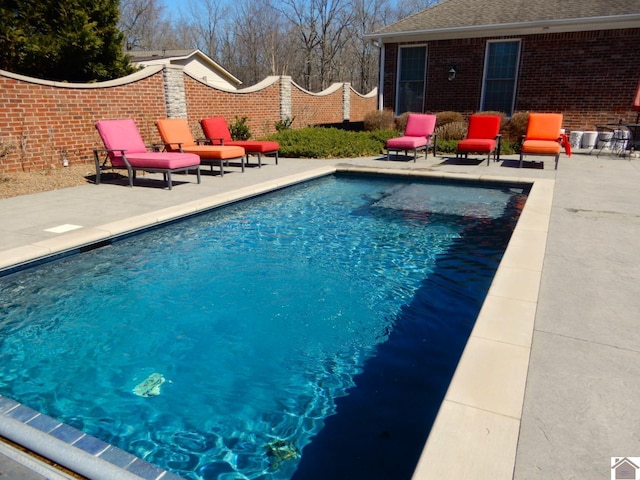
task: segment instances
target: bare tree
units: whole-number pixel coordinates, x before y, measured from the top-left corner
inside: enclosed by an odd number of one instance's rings
[[[125,36],[125,50],[142,50],[170,48],[176,44],[171,24],[166,18],[165,7],[161,0],[120,0],[120,17],[119,26]]]
[[[346,29],[351,20],[351,12],[347,7],[347,0],[284,0],[281,4],[281,10],[285,17],[293,26],[298,37],[299,47],[303,54],[303,64],[298,64],[294,71],[294,76],[299,75],[302,79],[303,86],[307,89],[324,89],[334,80],[336,71],[335,62],[339,51],[347,43]]]
[[[191,47],[199,49],[214,59],[218,58],[220,54],[222,33],[226,30],[227,24],[230,20],[227,14],[228,12],[218,0],[189,0],[187,4],[187,8],[186,12],[183,16],[183,23],[188,25],[190,42]]]

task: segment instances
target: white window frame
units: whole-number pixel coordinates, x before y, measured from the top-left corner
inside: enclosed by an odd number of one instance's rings
[[[485,105],[486,93],[487,75],[490,49],[492,44],[501,43],[518,43],[518,51],[515,68],[513,82],[513,91],[511,100],[510,111],[508,112],[503,112],[509,117],[513,114],[515,106],[520,61],[522,44],[521,39],[503,39],[501,40],[489,40],[486,45],[485,52],[485,56],[483,73],[482,88],[480,104],[480,110],[486,110]]]
[[[420,112],[424,111],[427,81],[426,80],[428,56],[428,47],[426,43],[424,44],[415,44],[398,46],[398,59],[396,67],[396,83],[395,106],[394,110],[396,115],[404,113],[399,111],[400,99],[400,77],[402,61],[402,51],[407,49],[416,48],[424,48],[425,50],[424,68],[422,80],[423,84],[422,89],[422,103]]]

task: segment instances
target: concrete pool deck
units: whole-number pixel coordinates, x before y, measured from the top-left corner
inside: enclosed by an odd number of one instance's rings
[[[640,159],[577,154],[561,158],[557,172],[547,157],[544,169],[516,167],[515,156],[496,163],[466,164],[440,156],[419,159],[417,163],[369,158],[337,161],[282,159],[276,167],[271,159],[261,168],[248,168],[245,174],[231,172],[222,177],[203,174],[203,185],[193,183],[193,177],[177,177],[172,192],[142,182],[131,190],[121,182],[86,186],[0,200],[0,269],[52,252],[91,243],[144,226],[246,196],[333,169],[337,164],[476,178],[536,181],[533,192],[492,286],[484,306],[446,398],[414,478],[454,478],[495,479],[609,478],[612,457],[640,457],[640,438],[636,432],[640,411],[635,405],[640,397],[640,335],[638,326],[640,265]],[[25,466],[24,479],[44,478],[18,456],[11,458],[0,453],[0,473]]]

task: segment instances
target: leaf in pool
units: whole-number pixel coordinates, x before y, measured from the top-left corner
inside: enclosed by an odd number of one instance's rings
[[[139,396],[146,397],[156,396],[160,394],[160,389],[161,385],[165,382],[165,378],[161,374],[157,373],[152,373],[149,377],[139,384],[133,389],[133,393]]]

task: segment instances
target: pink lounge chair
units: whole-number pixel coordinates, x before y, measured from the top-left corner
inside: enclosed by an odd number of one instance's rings
[[[434,156],[436,155],[436,145],[437,139],[434,130],[435,130],[436,116],[428,114],[412,114],[408,114],[407,125],[403,136],[389,139],[386,143],[387,153],[387,160],[389,160],[390,154],[393,151],[397,152],[404,151],[406,156],[410,150],[414,152],[414,163],[417,158],[417,152],[424,150],[426,159],[428,153],[428,149],[432,147]]]
[[[230,160],[240,159],[242,172],[245,172],[245,152],[244,148],[237,146],[226,146],[201,144],[202,140],[195,140],[186,119],[182,118],[169,118],[157,120],[156,125],[163,142],[167,151],[191,153],[198,155],[201,159],[201,163],[210,165],[213,171],[213,163],[219,163],[220,175],[224,176],[224,164],[228,165]]]
[[[101,171],[109,160],[112,168],[126,168],[128,172],[129,186],[132,187],[138,170],[163,173],[169,190],[173,189],[171,174],[175,172],[188,172],[195,169],[198,183],[201,184],[200,169],[200,160],[197,155],[185,153],[148,152],[135,123],[131,118],[121,120],[100,120],[95,125],[106,149],[94,149],[94,157],[96,168],[96,184],[100,184]],[[106,153],[106,157],[101,166],[100,153]]]
[[[469,153],[480,153],[487,154],[487,165],[489,165],[492,152],[494,154],[494,161],[499,161],[501,138],[500,132],[501,118],[499,115],[481,115],[476,114],[469,117],[469,121],[468,132],[466,138],[458,143],[456,156],[463,154],[467,158]]]
[[[257,155],[259,168],[261,166],[261,155],[275,154],[275,163],[278,164],[278,152],[280,147],[278,142],[272,141],[233,140],[228,126],[224,117],[212,117],[203,119],[200,122],[204,134],[207,139],[213,145],[238,146],[245,148],[247,164],[251,153]]]

